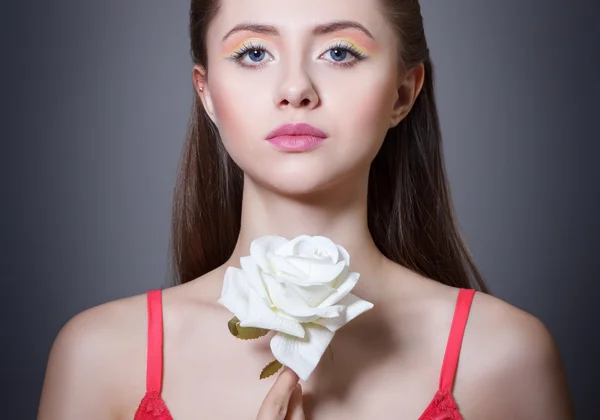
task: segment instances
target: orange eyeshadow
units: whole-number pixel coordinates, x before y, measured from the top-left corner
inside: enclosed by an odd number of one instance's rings
[[[337,33],[336,37],[354,46],[358,50],[367,55],[371,55],[379,51],[379,47],[377,43],[362,32],[355,30],[345,30]]]
[[[238,33],[233,35],[223,43],[220,53],[222,57],[227,57],[240,50],[243,46],[245,44],[251,41],[255,43],[267,44],[267,40],[258,36],[254,35],[250,35],[242,33]],[[272,39],[269,43],[273,43]]]

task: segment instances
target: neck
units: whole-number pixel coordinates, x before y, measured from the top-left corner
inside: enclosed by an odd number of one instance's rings
[[[249,255],[250,244],[253,240],[262,236],[281,236],[289,240],[299,235],[324,236],[345,248],[350,256],[350,271],[360,272],[360,281],[354,290],[368,295],[372,284],[382,277],[388,261],[375,244],[368,228],[367,219],[367,201],[368,179],[353,180],[321,192],[312,192],[301,197],[294,195],[293,197],[262,187],[246,177],[244,184],[240,233],[234,250],[225,265],[239,267],[240,257]]]

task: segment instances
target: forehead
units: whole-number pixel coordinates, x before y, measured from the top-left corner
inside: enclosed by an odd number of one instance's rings
[[[220,9],[209,30],[209,38],[218,43],[229,30],[239,23],[255,23],[275,26],[279,31],[282,38],[287,36],[310,35],[312,27],[333,21],[346,20],[355,21],[366,27],[376,40],[384,40],[393,34],[381,8],[380,0],[220,0]]]

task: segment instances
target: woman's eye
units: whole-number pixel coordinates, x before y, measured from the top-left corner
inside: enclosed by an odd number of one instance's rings
[[[335,61],[341,62],[342,61],[347,57],[348,53],[348,51],[343,49],[337,48],[329,50],[331,58]]]
[[[230,56],[229,59],[235,62],[242,67],[253,68],[261,67],[266,62],[265,58],[268,54],[264,46],[257,44],[250,43],[245,45],[238,51],[237,51]]]
[[[261,63],[268,54],[265,49],[255,48],[254,49],[250,49],[245,52],[243,52],[240,56],[241,61],[245,61],[244,65],[245,64],[257,63]],[[243,59],[247,58],[247,60]]]
[[[344,66],[348,66],[356,64],[356,62],[363,60],[366,56],[353,48],[349,47],[336,46],[328,50],[324,55],[330,57],[334,62]],[[349,62],[344,60],[349,59]]]

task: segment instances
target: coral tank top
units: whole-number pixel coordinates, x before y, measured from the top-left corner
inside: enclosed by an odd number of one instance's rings
[[[418,420],[463,420],[452,394],[452,390],[465,328],[475,289],[460,289],[457,300],[441,371],[438,389],[432,400]],[[137,409],[134,420],[174,420],[161,396],[162,378],[162,334],[162,297],[161,290],[151,290],[147,292],[148,322],[147,368],[146,377],[146,392]]]

